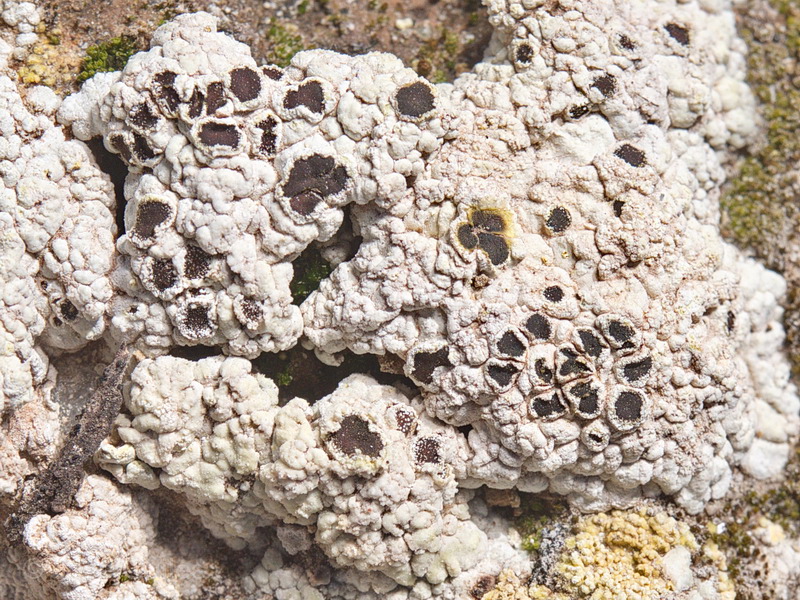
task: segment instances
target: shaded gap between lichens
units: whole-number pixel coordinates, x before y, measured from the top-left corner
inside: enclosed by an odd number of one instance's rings
[[[97,164],[98,168],[109,176],[114,187],[115,205],[115,219],[118,237],[124,234],[125,230],[124,217],[126,202],[124,195],[124,186],[128,171],[128,167],[120,157],[108,151],[105,147],[101,137],[96,137],[87,142],[87,144]]]

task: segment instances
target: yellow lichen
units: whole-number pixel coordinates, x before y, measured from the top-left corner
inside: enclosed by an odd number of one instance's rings
[[[705,559],[716,567],[718,573],[717,580],[717,591],[719,600],[736,600],[736,594],[733,580],[728,573],[726,556],[714,541],[709,540],[703,545],[702,554]]]
[[[566,549],[557,568],[563,579],[565,588],[580,597],[595,600],[657,600],[672,589],[672,584],[662,576],[661,560],[671,549],[682,546],[693,552],[699,548],[697,542],[687,526],[662,512],[649,514],[645,508],[638,511],[616,511],[581,518],[576,527],[577,533],[566,541]]]
[[[553,571],[556,578],[555,586],[521,583],[515,574],[507,572],[500,575],[496,588],[483,596],[483,600],[575,600],[579,599],[602,600],[660,600],[673,591],[673,583],[663,573],[663,558],[672,550],[682,547],[689,551],[694,559],[713,565],[718,574],[716,585],[720,600],[734,600],[733,586],[727,575],[724,555],[712,542],[701,549],[689,526],[663,512],[642,508],[637,510],[611,512],[582,517],[574,525],[571,536],[565,540],[564,549]]]
[[[69,91],[74,75],[80,64],[80,59],[73,51],[65,49],[60,42],[60,31],[56,29],[47,32],[42,23],[37,30],[40,39],[33,45],[17,70],[20,81],[27,85],[45,85],[63,92]]]

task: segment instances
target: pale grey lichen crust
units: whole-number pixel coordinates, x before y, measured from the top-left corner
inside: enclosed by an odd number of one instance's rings
[[[143,352],[126,388],[124,410],[94,460],[123,487],[95,475],[85,481],[74,510],[57,516],[38,515],[24,529],[28,558],[12,554],[0,590],[10,596],[31,580],[37,593],[61,597],[172,598],[178,593],[167,581],[139,585],[157,570],[134,546],[151,544],[155,527],[144,490],[168,490],[210,532],[233,548],[263,551],[263,559],[241,582],[247,592],[281,599],[465,598],[480,576],[510,569],[525,577],[532,568],[505,520],[484,503],[479,487],[558,493],[584,512],[626,507],[664,495],[693,514],[727,492],[735,468],[760,480],[780,475],[798,431],[798,401],[781,348],[783,280],[720,239],[718,199],[726,164],[754,137],[754,101],[744,80],[744,49],[726,1],[486,1],[496,31],[484,61],[451,84],[432,85],[387,53],[350,57],[323,50],[300,52],[286,69],[259,64],[206,13],[179,16],[155,31],[150,50],[134,55],[122,72],[98,74],[63,102],[41,87],[21,95],[6,64],[11,47],[0,41],[0,149],[2,254],[0,258],[0,415],[6,416],[0,438],[0,493],[13,498],[36,468],[24,455],[47,459],[61,435],[48,354],[76,350],[95,338]],[[301,343],[334,365],[343,350],[388,356],[417,387],[398,389],[355,374],[315,404],[298,397],[281,404],[276,384],[254,371],[249,359]],[[326,246],[336,268],[300,306],[291,301],[292,262],[312,244]],[[95,138],[126,163],[124,231],[115,239],[113,188],[83,142]],[[226,354],[194,361],[166,355],[180,346],[212,346]],[[8,3],[8,23],[35,22],[26,3]],[[106,563],[89,552],[98,538],[110,541]],[[336,246],[346,223],[354,255]],[[125,570],[140,578],[104,588]]]

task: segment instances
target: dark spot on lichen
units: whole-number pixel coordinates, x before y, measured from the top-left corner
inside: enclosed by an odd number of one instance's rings
[[[599,357],[603,350],[603,346],[600,340],[592,331],[585,329],[578,330],[579,337],[583,346],[585,353],[595,358]]]
[[[513,378],[520,370],[513,364],[490,364],[487,368],[487,372],[490,378],[496,382],[501,387],[505,387],[510,384]]]
[[[316,206],[324,197],[341,192],[345,188],[348,177],[344,167],[336,164],[333,158],[316,154],[296,160],[292,166],[288,179],[283,188],[283,194],[290,199],[290,207],[300,214],[306,216],[312,212]]]
[[[569,114],[570,118],[574,119],[578,119],[584,116],[590,112],[591,108],[589,104],[580,105],[574,106],[569,110]]]
[[[422,464],[426,463],[439,464],[442,460],[440,453],[440,441],[435,437],[427,437],[418,439],[413,445],[414,459],[417,464]]]
[[[533,49],[530,44],[524,43],[518,46],[516,50],[515,57],[517,62],[525,65],[530,64],[533,57]]]
[[[688,46],[690,42],[690,37],[688,28],[675,23],[668,23],[664,28],[671,37],[680,44],[684,46]]]
[[[313,213],[318,204],[323,200],[319,193],[314,190],[308,190],[297,195],[291,198],[289,202],[291,209],[302,216],[308,216]]]
[[[615,215],[617,218],[621,218],[624,205],[624,202],[619,200],[615,200],[612,205],[613,211]]]
[[[235,148],[240,142],[241,135],[236,125],[213,122],[202,123],[199,134],[199,140],[204,144],[208,146],[225,146]]]
[[[546,288],[543,292],[544,297],[551,302],[557,303],[561,301],[564,297],[564,292],[561,287],[557,286],[551,286]]]
[[[349,456],[354,456],[359,454],[373,458],[378,457],[384,445],[380,435],[370,430],[368,422],[356,415],[347,415],[342,421],[339,428],[331,437],[332,444],[341,452]]]
[[[496,577],[489,575],[484,575],[478,579],[470,590],[470,596],[476,600],[481,600],[483,596],[492,590],[496,584]]]
[[[186,310],[185,316],[183,320],[183,324],[189,334],[194,337],[204,337],[210,335],[213,330],[213,325],[210,313],[210,308],[202,304],[195,304],[189,306]]]
[[[545,383],[551,383],[553,379],[553,370],[548,366],[543,358],[537,358],[534,363],[534,368],[535,372],[539,379]]]
[[[156,155],[149,145],[144,137],[138,134],[134,134],[134,140],[133,151],[139,160],[144,162],[153,159]]]
[[[496,266],[505,262],[509,256],[509,250],[508,245],[504,237],[499,235],[488,233],[478,232],[479,247],[487,254],[492,264]]]
[[[415,379],[423,383],[428,384],[432,382],[434,370],[439,367],[446,367],[453,366],[448,357],[449,349],[447,345],[434,352],[417,352],[413,358],[413,365],[412,374]]]
[[[63,300],[58,307],[62,317],[69,322],[73,321],[78,318],[79,314],[78,310],[70,300]]]
[[[558,370],[559,375],[563,377],[578,374],[584,374],[590,371],[590,369],[586,363],[578,357],[577,353],[568,348],[563,348],[559,351],[561,356],[560,361],[560,366]]]
[[[576,408],[576,412],[582,417],[587,418],[594,418],[599,412],[600,407],[598,390],[590,383],[586,382],[582,382],[572,386],[569,392],[572,396],[578,400]]]
[[[611,320],[608,326],[608,333],[618,344],[622,345],[630,341],[633,337],[635,333],[634,329],[630,326],[618,320]]]
[[[314,113],[322,114],[324,110],[325,104],[324,90],[320,82],[316,81],[310,81],[301,85],[295,90],[289,90],[284,98],[283,105],[285,109],[294,109],[304,105],[310,111]]]
[[[471,222],[473,226],[485,232],[497,233],[505,231],[506,226],[503,217],[498,213],[492,211],[478,210],[471,213]]]
[[[242,102],[247,102],[258,97],[262,89],[261,79],[258,73],[252,69],[247,67],[235,68],[230,73],[230,88],[232,93]]]
[[[143,102],[132,109],[130,114],[129,121],[133,126],[143,129],[152,129],[158,124],[158,116],[154,114],[149,104],[145,102]]]
[[[174,286],[178,278],[177,272],[170,259],[154,259],[152,263],[151,274],[152,272],[152,283],[155,288],[162,292]]]
[[[537,339],[546,340],[552,335],[552,329],[549,320],[544,316],[538,313],[535,313],[528,318],[525,325],[526,329]]]
[[[628,363],[623,366],[623,376],[630,382],[636,382],[642,379],[648,375],[652,366],[652,358],[648,356],[640,360]]]
[[[517,358],[521,356],[525,353],[526,348],[523,342],[518,335],[511,331],[506,331],[501,337],[497,344],[497,348],[499,352],[505,355]]]
[[[641,417],[642,413],[643,399],[641,395],[632,391],[624,391],[619,394],[615,403],[615,411],[618,418],[625,421],[638,421]]]
[[[177,109],[180,102],[180,98],[174,87],[174,83],[177,76],[176,72],[165,71],[155,75],[153,79],[154,84],[152,90],[157,102],[158,102],[165,108],[168,113],[174,113]]]
[[[644,166],[646,162],[644,152],[629,144],[624,144],[615,150],[614,155],[616,156],[630,165],[638,168]]]
[[[245,298],[240,303],[242,314],[247,321],[253,323],[257,323],[263,318],[263,311],[261,305],[258,301],[249,298]]]
[[[212,256],[197,246],[191,245],[187,246],[184,264],[184,275],[189,279],[199,279],[204,277],[209,273]]]
[[[499,265],[505,262],[510,254],[509,246],[504,234],[508,228],[504,216],[498,212],[490,210],[474,210],[468,217],[468,223],[460,225],[457,230],[457,236],[460,243],[466,248],[471,250],[477,247],[484,251],[493,265]]]
[[[551,209],[545,223],[547,228],[554,233],[560,233],[566,230],[571,224],[571,217],[569,212],[565,207],[558,206]]]
[[[401,405],[394,408],[394,417],[397,429],[406,435],[411,433],[417,421],[417,414],[412,408]]]
[[[625,49],[631,51],[635,49],[636,45],[628,36],[624,34],[620,34],[618,38],[620,46]]]
[[[206,115],[212,115],[220,108],[225,105],[226,101],[225,94],[225,88],[223,82],[211,82],[206,89],[207,98],[206,96]]]
[[[117,153],[127,162],[131,162],[132,154],[123,134],[111,134],[109,137],[109,144],[113,150]]]
[[[435,98],[430,85],[421,81],[401,87],[396,94],[396,101],[399,113],[409,117],[416,118],[420,117],[433,110],[435,103]]]
[[[279,80],[283,77],[284,71],[278,67],[272,66],[266,66],[262,68],[262,73],[267,77],[275,81]]]
[[[457,235],[460,243],[467,249],[474,249],[478,244],[478,239],[475,234],[472,226],[468,224],[464,224],[458,228]]]
[[[277,131],[278,121],[272,117],[268,117],[256,123],[256,128],[261,131],[261,137],[258,148],[261,155],[266,156],[272,156],[276,153],[278,136]]]
[[[188,116],[191,118],[198,118],[202,114],[204,103],[204,95],[199,89],[195,89],[192,94],[189,101]]]
[[[171,215],[172,210],[168,204],[155,200],[149,200],[141,203],[138,207],[136,214],[136,221],[132,232],[138,237],[144,239],[152,238],[155,234],[156,228],[167,220]]]
[[[735,326],[736,316],[734,312],[728,311],[726,319],[726,329],[729,334],[733,332]]]
[[[565,413],[565,408],[557,392],[549,392],[536,397],[531,402],[531,409],[538,417],[545,418]]]
[[[595,79],[592,85],[595,88],[606,97],[613,95],[616,90],[616,80],[614,76],[609,74],[606,74]]]

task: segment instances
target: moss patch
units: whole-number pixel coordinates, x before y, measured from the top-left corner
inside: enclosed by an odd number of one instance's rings
[[[800,285],[800,265],[791,264],[791,254],[785,251],[800,223],[800,211],[795,200],[800,191],[798,172],[800,157],[800,87],[800,3],[795,0],[764,0],[742,3],[738,30],[748,45],[748,80],[762,106],[762,113],[766,123],[766,143],[745,159],[739,171],[729,183],[721,200],[723,212],[723,233],[739,245],[753,249],[770,267],[784,273],[790,283],[789,311],[787,315],[787,328],[795,372],[800,374],[800,295],[797,290]]]
[[[294,271],[294,275],[291,284],[291,291],[294,303],[298,305],[302,303],[311,293],[319,287],[320,282],[330,274],[332,270],[330,266],[323,258],[317,248],[313,247],[309,247],[292,264]]]
[[[795,452],[785,470],[785,479],[778,485],[759,492],[751,491],[729,500],[724,509],[720,511],[722,527],[714,524],[709,527],[709,537],[727,556],[729,574],[737,585],[738,593],[737,600],[755,600],[763,597],[760,589],[751,587],[752,583],[759,580],[759,557],[761,544],[752,538],[752,533],[764,518],[782,527],[789,537],[800,537],[800,448],[796,448]]]
[[[522,494],[521,513],[515,521],[515,526],[522,538],[522,548],[529,552],[537,553],[540,548],[544,530],[557,519],[563,519],[567,514],[566,504],[555,501],[551,501],[545,498],[528,494]]]
[[[273,18],[269,23],[266,34],[268,44],[266,57],[267,61],[281,67],[285,67],[289,65],[292,57],[298,52],[302,50],[309,49],[306,45],[298,27],[291,23],[282,23]]]
[[[446,27],[441,27],[438,36],[429,40],[422,45],[416,59],[412,65],[419,74],[427,78],[434,83],[452,81],[459,74],[469,69],[470,65],[466,63],[462,56],[465,46],[457,34]]]
[[[100,72],[108,72],[122,70],[129,59],[138,50],[135,40],[128,36],[117,36],[105,42],[89,47],[86,52],[86,57],[82,64],[81,70],[77,77],[78,83],[83,82]]]

